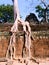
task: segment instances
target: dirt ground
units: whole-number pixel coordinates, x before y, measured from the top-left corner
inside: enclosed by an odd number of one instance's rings
[[[14,60],[14,61],[2,62],[0,62],[0,65],[49,65],[49,61],[47,60],[48,61],[43,60],[39,61],[39,63],[32,61],[27,62],[29,63],[22,63],[24,62],[21,63],[17,61]]]

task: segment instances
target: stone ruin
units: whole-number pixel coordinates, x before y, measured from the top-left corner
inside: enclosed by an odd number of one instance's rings
[[[19,11],[17,11],[17,18],[16,19],[14,18],[15,19],[14,25],[11,27],[10,33],[11,35],[10,35],[10,41],[7,41],[7,39],[9,40],[9,38],[8,38],[7,37],[5,38],[3,35],[2,38],[0,38],[0,43],[3,43],[3,41],[4,41],[5,44],[4,44],[4,47],[3,47],[3,44],[0,44],[0,47],[2,50],[0,50],[1,53],[0,56],[3,57],[3,54],[5,58],[4,58],[4,60],[2,58],[1,61],[5,62],[4,61],[7,61],[6,65],[12,65],[14,60],[15,61],[16,60],[17,61],[18,60],[18,62],[22,62],[22,61],[25,62],[26,64],[28,64],[28,62],[30,62],[30,60],[33,60],[34,62],[39,63],[38,61],[36,61],[37,59],[35,59],[35,57],[39,57],[40,56],[40,58],[45,56],[49,56],[49,47],[48,46],[49,46],[49,37],[47,37],[47,36],[45,37],[45,35],[46,35],[44,31],[42,32],[40,31],[40,32],[36,31],[31,33],[31,29],[29,23],[26,21],[25,23],[23,20],[21,20],[19,15]],[[19,25],[22,25],[23,28],[22,32],[19,31],[18,27],[19,28]],[[40,36],[39,34],[43,33],[44,36]],[[1,41],[2,39],[3,41]],[[4,40],[6,40],[5,42]],[[10,43],[8,44],[8,42]],[[20,48],[22,49],[20,50]],[[16,15],[15,16],[16,17]],[[24,32],[22,33],[22,32]],[[18,36],[16,37],[16,36]],[[22,36],[24,36],[22,37]],[[31,36],[33,36],[31,37]],[[18,44],[18,43],[20,43]],[[18,47],[20,47],[18,48]],[[5,49],[5,48],[7,48]],[[5,53],[7,53],[5,54]],[[45,54],[45,53],[47,53]],[[21,60],[23,60],[21,61]],[[16,1],[16,0],[15,0]],[[16,3],[16,2],[15,3]],[[7,28],[8,29],[8,28]],[[3,31],[2,32],[3,32]],[[20,34],[21,33],[21,34]],[[6,39],[7,38],[7,39]],[[38,51],[38,52],[37,52]],[[20,56],[21,55],[21,56]]]

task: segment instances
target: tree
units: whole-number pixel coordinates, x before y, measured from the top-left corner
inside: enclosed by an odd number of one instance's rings
[[[41,19],[45,21],[45,9],[43,8],[39,5],[37,6],[36,7],[36,12],[38,12],[38,17],[41,18],[43,18]]]
[[[13,1],[14,11],[14,21],[15,21],[17,17],[19,20],[20,16],[18,5],[18,0],[11,0]]]
[[[0,5],[0,20],[2,20],[4,22],[13,22],[13,17],[14,19],[13,12],[13,5],[5,5],[7,6],[3,5]]]
[[[48,5],[43,1],[45,0],[41,0],[41,1],[45,8],[42,8],[40,5],[36,6],[36,12],[38,12],[38,17],[43,19],[41,20],[44,21],[48,23],[48,13],[49,15],[48,11],[47,13],[49,5]]]

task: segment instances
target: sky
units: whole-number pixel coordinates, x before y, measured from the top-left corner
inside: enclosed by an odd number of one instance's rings
[[[21,15],[23,20],[25,20],[26,16],[30,14],[31,13],[35,13],[37,17],[38,14],[35,12],[35,7],[40,4],[43,8],[43,5],[40,0],[18,0],[18,3],[20,14]],[[0,0],[0,5],[5,4],[5,5],[9,4],[12,5],[12,3],[13,5],[12,0]],[[45,0],[46,3],[49,4],[49,0]]]

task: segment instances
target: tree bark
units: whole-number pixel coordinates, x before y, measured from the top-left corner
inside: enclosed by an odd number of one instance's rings
[[[18,0],[13,0],[14,10],[14,20],[15,22],[16,18],[20,18],[19,9],[18,4]]]
[[[14,21],[15,21],[11,29],[12,34],[13,33],[16,33],[18,30],[18,24],[20,23],[23,27],[23,32],[24,30],[26,34],[25,37],[26,38],[25,45],[27,48],[29,52],[29,57],[31,57],[31,50],[30,52],[31,40],[30,38],[31,34],[31,29],[28,22],[26,21],[25,23],[24,21],[20,19],[19,9],[18,4],[18,0],[14,0],[13,2],[14,6]],[[26,28],[27,25],[28,31]],[[16,35],[12,36],[14,37]],[[13,39],[14,39],[15,38],[13,38]],[[15,41],[16,41],[16,40],[15,39]],[[14,43],[13,42],[13,44],[14,44]]]

